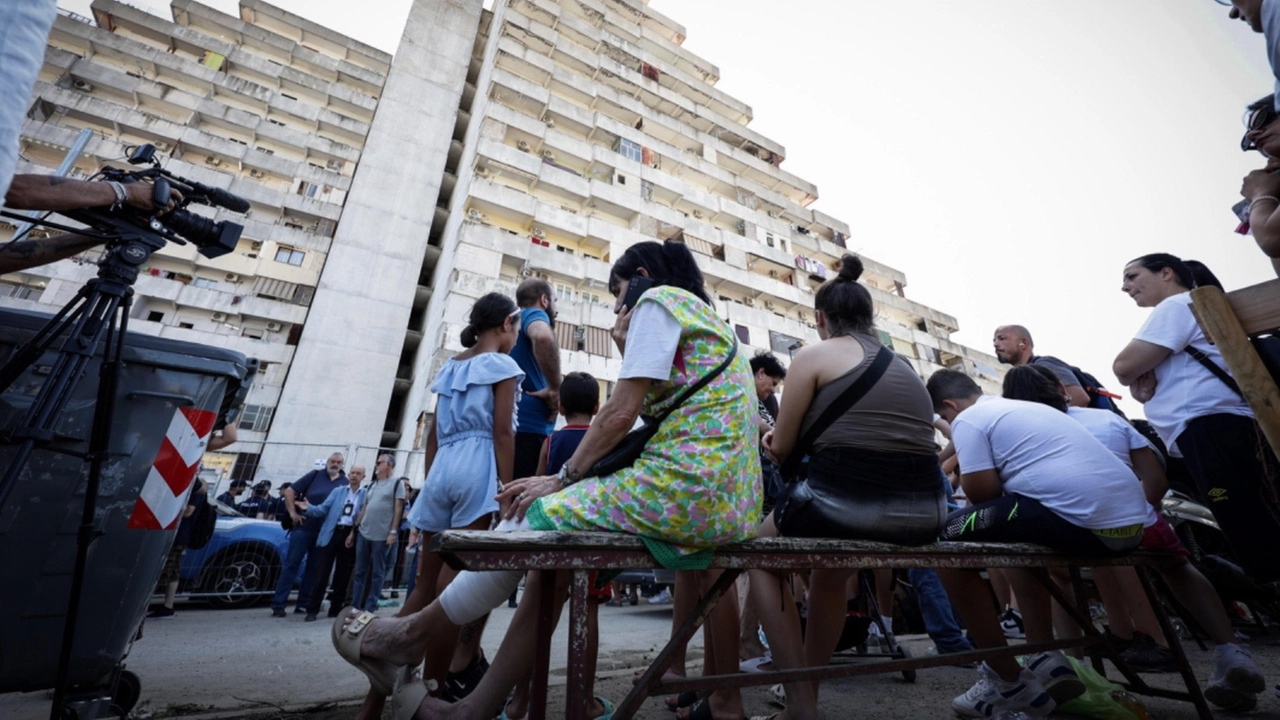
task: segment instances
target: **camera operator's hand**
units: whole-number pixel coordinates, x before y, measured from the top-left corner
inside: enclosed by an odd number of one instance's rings
[[[111,207],[118,201],[115,191],[109,183],[78,180],[49,175],[22,174],[14,176],[4,203],[9,209],[59,211],[93,208]],[[150,183],[136,182],[124,184],[126,206],[147,212],[155,212],[152,194],[155,188]],[[163,211],[168,212],[183,198],[177,190],[170,189],[170,198]]]
[[[151,183],[141,182],[137,182],[124,185],[126,193],[126,199],[125,204],[130,207],[144,212],[151,213],[157,210],[154,204],[154,187]],[[173,210],[183,199],[182,193],[170,187],[170,195],[168,203],[164,207],[159,209],[161,215]]]

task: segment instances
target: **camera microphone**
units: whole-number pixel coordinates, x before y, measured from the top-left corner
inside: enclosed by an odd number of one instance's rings
[[[236,195],[221,189],[204,185],[194,181],[187,182],[196,192],[205,196],[211,204],[244,214],[250,210],[250,202]]]

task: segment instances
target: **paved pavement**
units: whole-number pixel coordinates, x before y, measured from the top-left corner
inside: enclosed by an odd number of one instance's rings
[[[301,614],[274,620],[265,606],[241,610],[213,610],[197,604],[180,604],[175,619],[149,622],[126,664],[142,678],[142,698],[135,717],[152,718],[179,716],[286,718],[333,720],[353,717],[354,703],[367,689],[366,680],[332,652],[328,622],[303,623]],[[940,668],[920,672],[917,682],[909,685],[897,674],[831,681],[823,685],[821,703],[826,718],[950,718],[949,701],[974,681],[974,670]],[[618,701],[628,691],[634,668],[646,663],[670,634],[671,606],[641,606],[601,609],[600,658],[597,693]],[[48,717],[49,701],[44,692],[0,696],[0,720],[41,720]],[[565,631],[563,622],[552,650],[552,717],[562,716],[565,676]],[[1272,685],[1280,680],[1280,637],[1255,639],[1251,648]],[[1165,700],[1146,699],[1151,718],[1181,720],[1196,717],[1190,705]],[[513,612],[504,606],[494,611],[483,643],[488,653],[494,654]],[[768,714],[779,709],[769,704],[764,688],[744,689],[747,714]],[[1261,697],[1258,711],[1242,717],[1280,719],[1280,702],[1271,691]],[[658,698],[647,701],[639,717],[666,720],[673,718]],[[1212,655],[1192,647],[1188,649],[1202,679],[1207,678]],[[930,644],[926,637],[905,637],[905,644],[916,654],[923,654]],[[691,670],[696,672],[701,653],[701,637],[697,637],[690,649]],[[1173,687],[1177,675],[1155,675],[1151,682]]]

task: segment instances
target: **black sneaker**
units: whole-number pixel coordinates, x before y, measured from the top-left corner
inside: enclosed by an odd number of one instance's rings
[[[1108,628],[1103,633],[1104,639],[1118,652],[1122,654],[1129,650],[1134,644],[1135,638],[1125,639],[1112,633]]]
[[[151,619],[172,619],[175,615],[174,609],[166,607],[162,605],[154,609],[146,615],[146,618]]]
[[[307,610],[302,607],[298,606],[293,610],[294,614],[306,614]]]
[[[317,613],[308,613],[304,619],[305,622],[312,622],[317,621],[318,617]]]
[[[282,608],[273,608],[271,612],[272,617],[277,618],[282,618],[287,616],[286,611]]]
[[[457,673],[451,672],[447,673],[444,686],[441,690],[441,698],[449,702],[456,702],[466,697],[477,687],[490,665],[481,651],[464,670]]]
[[[1140,632],[1135,632],[1131,647],[1122,653],[1122,657],[1129,666],[1136,671],[1149,673],[1166,672],[1173,672],[1178,668],[1172,651],[1168,648],[1160,645],[1150,636]]]

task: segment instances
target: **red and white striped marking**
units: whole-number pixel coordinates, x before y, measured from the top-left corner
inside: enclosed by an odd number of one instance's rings
[[[201,458],[216,419],[216,413],[192,408],[177,408],[127,525],[128,529],[165,530],[176,528],[187,502],[188,495]]]

